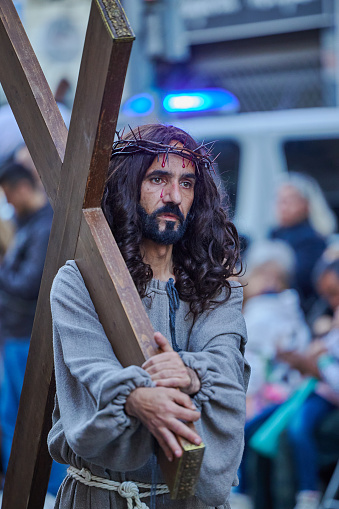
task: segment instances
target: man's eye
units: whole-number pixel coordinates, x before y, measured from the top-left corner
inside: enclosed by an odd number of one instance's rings
[[[162,179],[161,177],[152,177],[151,180],[152,183],[157,184],[161,184],[163,180]]]
[[[183,181],[182,183],[181,181],[181,186],[185,188],[186,189],[187,189],[191,188],[193,184],[191,183],[193,182],[187,181]]]

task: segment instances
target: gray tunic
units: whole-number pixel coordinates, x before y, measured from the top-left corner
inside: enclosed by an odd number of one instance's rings
[[[137,419],[127,415],[124,410],[125,398],[137,387],[153,387],[154,383],[146,371],[136,365],[123,369],[116,357],[99,321],[92,302],[75,262],[69,261],[58,273],[54,281],[51,294],[55,370],[57,391],[53,416],[53,425],[48,438],[49,451],[55,460],[79,468],[87,468],[95,475],[121,482],[125,480],[151,483],[154,445],[152,435]],[[246,338],[246,330],[241,311],[243,290],[234,283],[230,300],[200,317],[191,329],[192,319],[187,317],[188,304],[182,301],[176,315],[176,340],[182,350],[180,354],[185,364],[198,372],[202,387],[193,400],[202,414],[195,427],[206,445],[206,449],[195,496],[187,500],[171,502],[168,495],[157,496],[158,507],[182,509],[206,509],[210,507],[227,508],[229,493],[242,457],[245,416],[245,391],[248,383],[249,369],[243,357]],[[55,508],[66,509],[127,509],[127,502],[115,492],[87,486],[67,476],[59,491]],[[153,280],[150,286],[152,299],[144,298],[144,306],[155,329],[170,339],[169,320],[169,305],[164,281]],[[156,482],[164,482],[159,468]],[[150,504],[147,497],[143,502]]]

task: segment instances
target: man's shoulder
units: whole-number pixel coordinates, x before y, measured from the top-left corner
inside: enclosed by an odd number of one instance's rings
[[[243,288],[239,282],[231,281],[231,292],[229,297],[226,301],[227,289],[223,289],[220,295],[214,300],[215,304],[212,308],[204,312],[198,317],[193,326],[191,334],[191,339],[195,349],[203,350],[210,339],[222,336],[224,337],[223,342],[230,341],[230,344],[235,344],[233,334],[238,337],[242,344],[245,344],[247,336],[244,318],[242,313],[243,293]],[[231,335],[228,340],[224,339],[227,335]]]
[[[82,280],[82,277],[79,269],[77,265],[75,260],[67,260],[65,264],[58,270],[58,272],[56,276],[57,277],[61,279],[74,278],[81,280]]]
[[[223,288],[220,294],[215,300],[221,302],[221,306],[225,306],[229,305],[229,301],[232,301],[240,299],[242,300],[243,296],[243,286],[240,281],[231,279],[233,280],[229,280],[230,288],[226,287]],[[226,296],[229,296],[227,300],[224,302],[221,301],[224,301]]]
[[[63,291],[68,288],[77,289],[84,285],[83,279],[75,261],[73,260],[68,260],[58,271],[54,279],[52,287],[52,293]]]
[[[242,310],[243,298],[243,287],[240,282],[231,280],[233,281],[229,281],[230,285],[230,289],[224,287],[218,296],[213,299],[213,303],[211,308],[203,312],[197,320],[203,322],[205,321],[222,320],[226,317],[229,317],[233,314],[237,313]]]

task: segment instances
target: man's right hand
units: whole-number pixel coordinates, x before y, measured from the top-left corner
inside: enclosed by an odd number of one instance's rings
[[[174,457],[180,457],[182,453],[181,448],[177,440],[175,435],[178,435],[197,445],[201,443],[201,438],[182,421],[193,422],[197,421],[201,417],[189,396],[176,389],[164,387],[144,388],[141,387],[134,390],[128,397],[126,401],[125,408],[127,414],[138,418],[149,430],[155,437],[169,460],[172,461]]]

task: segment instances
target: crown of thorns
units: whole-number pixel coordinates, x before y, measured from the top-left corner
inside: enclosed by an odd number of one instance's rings
[[[160,159],[160,154],[163,154],[162,166],[164,167],[168,161],[169,154],[175,154],[189,160],[188,165],[191,163],[196,165],[198,169],[203,168],[214,171],[213,164],[218,155],[213,160],[211,154],[215,142],[203,143],[197,147],[194,151],[185,146],[184,142],[182,146],[178,146],[178,142],[172,145],[169,145],[161,142],[157,142],[136,137],[134,132],[131,130],[133,137],[132,139],[123,139],[119,132],[117,133],[118,139],[113,143],[111,155],[111,159],[116,156],[122,155],[120,156],[132,155],[138,153],[143,153],[152,154]]]

